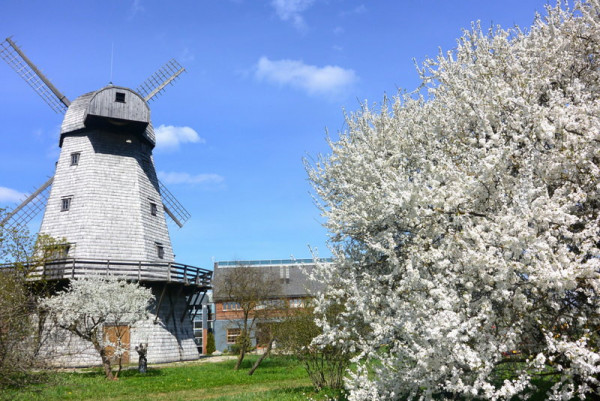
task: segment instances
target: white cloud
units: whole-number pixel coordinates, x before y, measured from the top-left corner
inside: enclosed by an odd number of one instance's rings
[[[310,7],[315,0],[272,0],[271,5],[274,7],[277,14],[283,21],[291,21],[297,29],[302,30],[306,29],[306,24],[301,13]]]
[[[208,173],[202,174],[192,175],[188,173],[182,172],[167,172],[159,171],[158,174],[159,179],[166,184],[219,184],[224,181],[224,177],[217,174]]]
[[[363,4],[360,5],[350,10],[343,11],[339,14],[343,17],[351,15],[356,15],[365,13],[367,10],[366,6]]]
[[[257,69],[255,75],[257,79],[262,80],[281,85],[287,85],[304,90],[310,94],[335,94],[350,86],[357,81],[357,77],[354,71],[349,69],[345,69],[338,66],[329,66],[319,67],[305,64],[301,61],[295,60],[284,60],[272,61],[263,56],[258,62]]]
[[[180,144],[187,143],[205,143],[205,140],[198,135],[198,134],[193,128],[184,126],[182,127],[160,125],[155,131],[157,145],[157,149],[166,150],[175,150],[179,148]]]
[[[10,188],[0,186],[0,202],[18,202],[24,199],[25,198],[25,194]]]
[[[189,63],[194,61],[195,59],[195,55],[188,47],[184,47],[184,48],[180,57],[180,60],[184,63]]]
[[[129,20],[133,19],[133,18],[139,14],[144,12],[145,8],[143,4],[142,5],[142,0],[133,0],[130,9]]]

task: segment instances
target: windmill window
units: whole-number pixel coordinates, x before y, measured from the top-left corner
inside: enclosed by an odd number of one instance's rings
[[[79,152],[74,152],[76,153],[71,153],[71,166],[75,166],[79,164],[80,154]]]
[[[164,248],[162,244],[158,244],[157,242],[156,246],[157,250],[157,255],[159,259],[164,259]]]
[[[116,102],[125,103],[125,93],[121,92],[116,92],[115,101]]]
[[[65,197],[61,199],[61,211],[67,211],[70,209],[72,197]]]
[[[158,204],[150,202],[150,211],[152,216],[157,216],[157,210],[158,212],[157,205]]]

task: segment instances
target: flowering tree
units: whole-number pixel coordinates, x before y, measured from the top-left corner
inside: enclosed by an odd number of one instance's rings
[[[113,374],[111,366],[111,356],[119,358],[125,352],[130,351],[122,346],[124,330],[119,329],[143,319],[147,316],[147,310],[154,298],[150,289],[109,276],[91,276],[87,278],[73,280],[67,289],[54,296],[47,299],[44,304],[53,320],[57,326],[70,332],[87,341],[91,342],[101,358],[106,377],[112,380],[117,378],[121,367],[119,361],[119,371]],[[107,325],[114,329],[109,333],[104,332]]]
[[[326,309],[331,302],[345,301],[346,309],[335,326],[320,320],[325,333],[318,339],[322,344],[345,342],[358,352],[357,367],[347,381],[351,400],[440,397],[461,395],[467,398],[506,399],[533,391],[536,377],[552,374],[557,378],[547,397],[564,400],[591,393],[599,394],[600,380],[600,249],[600,1],[592,0],[567,7],[548,7],[546,17],[537,17],[529,31],[496,29],[484,34],[476,24],[459,39],[457,49],[426,61],[419,71],[423,84],[418,93],[384,101],[379,113],[364,105],[361,111],[347,116],[347,131],[330,144],[332,153],[307,168],[320,202],[338,263],[317,270],[317,276],[329,289],[317,298],[317,311]]]

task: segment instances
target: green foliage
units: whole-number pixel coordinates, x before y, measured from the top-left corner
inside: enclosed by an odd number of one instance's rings
[[[28,377],[27,370],[32,366],[33,358],[30,340],[33,334],[34,323],[29,310],[30,298],[22,275],[18,270],[6,268],[0,271],[0,388],[8,386],[17,386],[27,382]]]
[[[350,355],[342,344],[319,346],[315,344],[313,340],[322,333],[322,329],[316,324],[314,312],[311,307],[296,310],[283,320],[277,327],[277,343],[278,349],[288,352],[297,357],[303,364],[316,390],[326,388],[339,389],[343,388],[343,379],[346,371],[350,364]],[[328,320],[335,319],[341,308],[332,308],[326,314]]]
[[[254,347],[252,347],[252,342],[250,337],[247,332],[242,331],[242,332],[236,339],[235,343],[229,346],[230,352],[234,355],[239,355],[244,347],[246,353],[254,350]]]
[[[206,349],[205,351],[206,355],[212,355],[216,350],[215,342],[215,338],[213,332],[208,332],[207,337],[207,342]]]
[[[0,388],[23,386],[32,381],[38,381],[41,376],[29,374],[32,368],[41,366],[41,362],[38,358],[38,353],[42,338],[42,330],[45,315],[38,313],[38,300],[50,291],[48,284],[42,280],[38,280],[34,283],[27,280],[31,273],[46,260],[47,256],[42,250],[53,247],[59,242],[47,236],[40,236],[36,238],[30,235],[26,229],[13,229],[0,226],[0,263],[4,264],[0,266]],[[0,209],[0,222],[5,217],[4,210]]]

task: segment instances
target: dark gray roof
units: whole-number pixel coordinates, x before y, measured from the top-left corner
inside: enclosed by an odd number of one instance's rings
[[[90,103],[96,94],[108,88],[118,88],[134,92],[130,89],[110,85],[95,91],[81,95],[73,101],[67,110],[61,126],[61,139],[60,144],[62,147],[62,136],[65,134],[86,128],[85,123],[86,116]],[[145,137],[154,145],[156,140],[153,128],[151,123],[149,123],[144,134]]]
[[[285,297],[286,298],[299,298],[308,297],[324,288],[320,283],[309,280],[308,276],[315,267],[314,263],[309,264],[299,263],[297,264],[283,264],[261,265],[249,265],[248,268],[261,270],[265,274],[271,275],[280,280],[281,286],[282,294],[273,294],[273,298]],[[215,301],[227,301],[227,296],[221,292],[218,286],[220,279],[228,269],[236,268],[236,265],[220,266],[217,261],[214,267],[213,284],[213,294]]]

